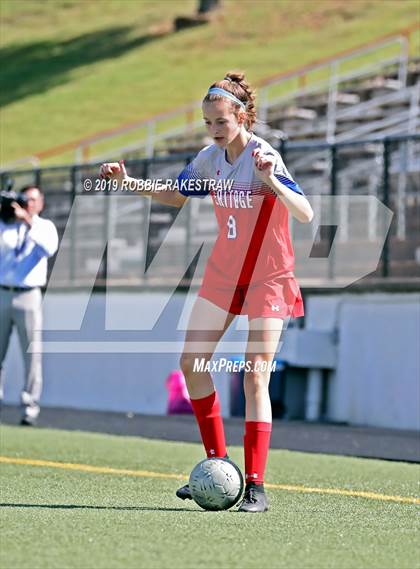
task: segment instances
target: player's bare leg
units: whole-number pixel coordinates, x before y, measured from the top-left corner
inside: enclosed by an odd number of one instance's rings
[[[197,297],[191,312],[182,355],[180,361],[181,368],[184,374],[189,394],[192,400],[208,396],[215,391],[214,384],[210,373],[205,371],[202,372],[194,371],[194,362],[203,358],[207,361],[211,359],[218,344],[221,338],[235,317],[235,315],[225,311],[209,301],[201,297]]]
[[[203,442],[208,456],[222,457],[226,456],[225,440],[222,420],[220,412],[220,405],[212,378],[208,371],[198,371],[194,369],[194,363],[203,360],[207,362],[211,360],[218,343],[235,316],[225,311],[203,298],[197,297],[191,313],[182,356],[180,362],[181,368],[184,374],[188,390],[200,430]],[[187,484],[177,491],[177,496],[182,499],[191,499],[191,495]]]
[[[269,395],[269,384],[271,372],[271,365],[278,346],[284,322],[280,319],[268,318],[258,318],[249,321],[249,332],[246,356],[246,361],[251,363],[251,371],[246,371],[244,378],[244,387],[246,402],[244,448],[245,452],[245,472],[246,486],[244,498],[239,508],[241,512],[261,512],[268,510],[268,504],[263,485],[265,467],[268,453],[271,430],[272,418],[271,403]]]

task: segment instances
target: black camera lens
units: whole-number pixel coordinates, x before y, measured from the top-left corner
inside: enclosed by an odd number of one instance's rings
[[[18,194],[13,191],[2,191],[0,194],[0,218],[4,223],[9,223],[15,220],[15,212],[12,203],[15,202],[22,207],[26,209],[28,204],[27,197],[23,194]]]

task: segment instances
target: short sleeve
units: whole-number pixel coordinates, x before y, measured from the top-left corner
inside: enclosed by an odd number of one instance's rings
[[[206,147],[199,152],[196,156],[182,171],[177,178],[178,190],[184,196],[198,197],[203,198],[209,194],[208,183],[208,176],[206,173],[209,169],[209,151],[210,147]]]
[[[278,181],[293,191],[299,194],[304,195],[303,191],[298,184],[294,180],[288,171],[280,155],[281,154],[276,153],[277,160],[276,163],[274,174]]]

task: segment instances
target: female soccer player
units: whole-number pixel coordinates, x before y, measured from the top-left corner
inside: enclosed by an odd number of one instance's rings
[[[202,283],[191,314],[180,364],[184,374],[207,457],[227,457],[223,424],[218,396],[209,371],[194,371],[194,358],[210,361],[218,343],[236,315],[247,314],[249,324],[244,381],[246,404],[244,444],[246,488],[239,512],[262,512],[269,509],[263,483],[271,433],[272,417],[269,390],[270,369],[280,338],[284,319],[289,316],[298,317],[303,315],[303,302],[294,273],[294,256],[288,226],[288,213],[303,223],[311,222],[313,215],[311,207],[299,186],[290,176],[279,153],[251,131],[256,118],[255,95],[242,73],[229,72],[223,80],[212,84],[204,98],[202,107],[205,124],[215,144],[205,147],[181,173],[178,179],[178,188],[172,191],[165,187],[151,194],[154,200],[180,208],[190,196],[211,195],[220,232],[207,263]],[[104,163],[100,172],[102,177],[110,177],[131,184],[136,182],[126,174],[124,162]],[[187,484],[176,492],[182,500],[192,498]],[[218,182],[231,181],[230,189]],[[194,181],[201,181],[193,189]]]

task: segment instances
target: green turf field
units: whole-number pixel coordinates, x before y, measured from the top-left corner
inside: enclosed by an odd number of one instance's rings
[[[253,82],[362,44],[415,23],[419,18],[417,0],[263,0],[228,0],[216,21],[209,25],[174,33],[170,31],[175,17],[195,14],[197,0],[162,0],[154,1],[108,0],[3,0],[0,4],[0,61],[3,87],[0,93],[2,116],[0,159],[3,163],[162,112],[201,99],[210,82],[223,76],[227,69],[244,69]],[[415,53],[420,43],[420,33],[412,36],[411,53]],[[74,153],[53,158],[52,162],[74,161]],[[121,146],[123,139],[108,143],[108,149]]]
[[[415,498],[420,470],[415,465],[282,451],[271,451],[267,476],[271,508],[266,514],[239,514],[233,510],[225,512],[205,512],[191,502],[184,504],[173,494],[192,466],[203,458],[200,445],[85,433],[48,430],[34,430],[2,426],[0,455],[1,489],[0,565],[2,569],[23,568],[126,568],[273,568],[307,569],[419,568],[418,508]],[[234,448],[229,450],[232,458],[242,465],[242,449]]]

